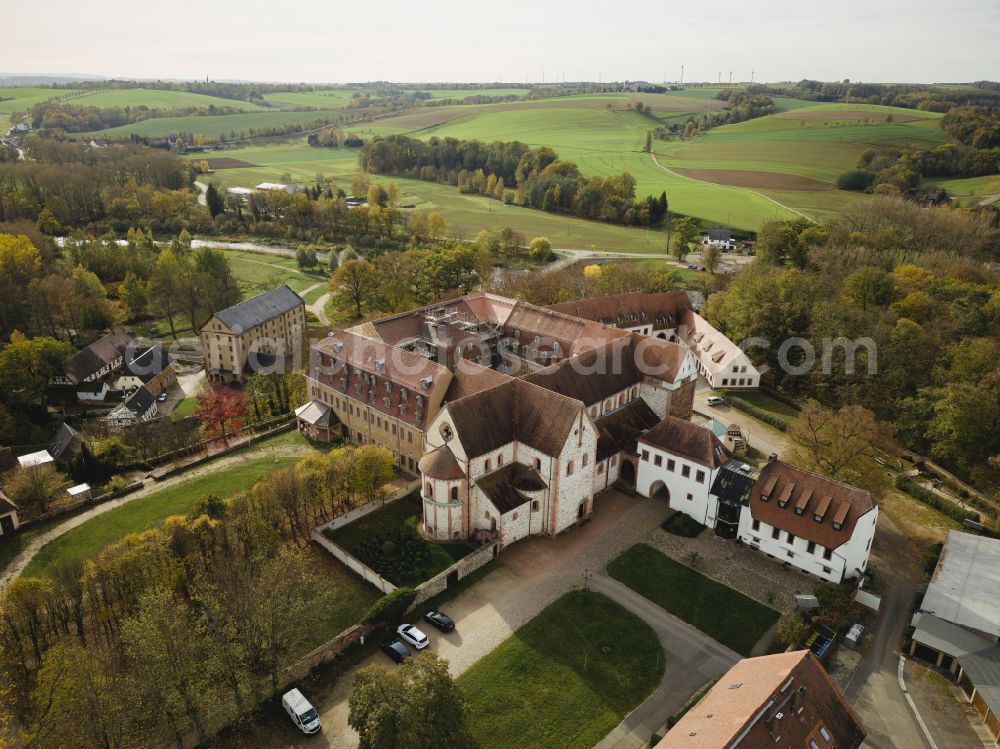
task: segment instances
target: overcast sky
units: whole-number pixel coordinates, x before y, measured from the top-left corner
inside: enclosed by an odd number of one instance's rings
[[[735,80],[779,81],[806,78],[830,80],[949,82],[1000,78],[1000,2],[996,0],[837,0],[714,0],[689,2],[637,0],[505,0],[498,2],[459,0],[348,2],[341,0],[178,0],[168,3],[116,0],[82,3],[77,0],[10,0],[0,12],[0,74],[91,74],[111,77],[240,79],[270,81],[341,82],[377,80],[408,81],[528,81],[577,80],[677,80],[683,63],[686,81],[728,79],[730,69]]]

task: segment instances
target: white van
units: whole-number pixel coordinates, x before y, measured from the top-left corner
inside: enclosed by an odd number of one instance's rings
[[[282,705],[295,724],[306,734],[314,734],[321,730],[321,724],[317,711],[298,689],[293,689],[283,695],[282,700]]]

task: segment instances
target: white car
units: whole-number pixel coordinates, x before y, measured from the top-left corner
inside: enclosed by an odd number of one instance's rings
[[[429,643],[428,637],[420,629],[413,625],[409,624],[402,624],[397,629],[397,636],[404,641],[412,646],[417,650],[420,650],[427,647]]]
[[[724,398],[717,396],[709,396],[706,400],[707,405],[712,406],[717,406],[725,404]]]

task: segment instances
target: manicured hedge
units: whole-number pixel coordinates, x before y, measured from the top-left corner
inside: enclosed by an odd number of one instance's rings
[[[776,428],[781,431],[786,431],[789,425],[787,421],[756,406],[735,396],[727,395],[726,402],[731,406],[745,413]]]
[[[910,477],[903,475],[897,475],[895,482],[896,488],[947,516],[960,522],[967,519],[979,522],[980,518],[979,513],[966,510],[951,502],[940,497],[933,492],[920,485]]]

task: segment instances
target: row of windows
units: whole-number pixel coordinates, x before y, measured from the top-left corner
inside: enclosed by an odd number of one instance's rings
[[[752,378],[738,378],[738,382],[736,378],[729,379],[723,378],[721,382],[722,387],[731,386],[737,386],[752,385],[753,382]]]
[[[706,473],[702,470],[696,470],[695,475],[695,479],[697,483],[705,483]],[[689,478],[691,473],[691,466],[685,464],[681,464],[681,475],[685,478]],[[666,461],[666,467],[668,471],[675,472],[676,468],[676,460],[669,458]],[[662,467],[663,463],[663,456],[658,454],[653,457],[653,464],[658,467]],[[642,450],[641,459],[647,462],[649,461],[649,450]]]
[[[398,433],[401,440],[405,437],[409,444],[413,444],[415,431],[404,428],[401,424],[397,428],[397,424],[388,417],[384,418],[379,415],[369,415],[369,409],[359,406],[355,407],[346,397],[342,403],[340,398],[332,395],[324,390],[318,389],[315,394],[318,399],[339,411],[345,411],[352,416],[361,416],[365,422],[371,421],[376,427],[394,436]]]
[[[616,408],[616,398],[609,398],[604,401],[602,407],[595,405],[591,407],[590,412],[591,417],[594,418],[608,413]],[[639,392],[639,386],[635,385],[629,391],[620,393],[617,397],[617,407],[621,407],[638,398]]]
[[[817,549],[822,551],[822,556],[824,560],[830,561],[832,558],[832,550],[819,545],[812,541],[807,541],[807,554],[817,554]],[[780,541],[781,530],[773,526],[771,534],[771,539]],[[761,521],[755,518],[752,522],[752,530],[759,533],[761,529]],[[790,532],[786,532],[786,543],[791,546],[797,538]],[[795,553],[788,549],[787,553],[789,557],[793,557]]]

